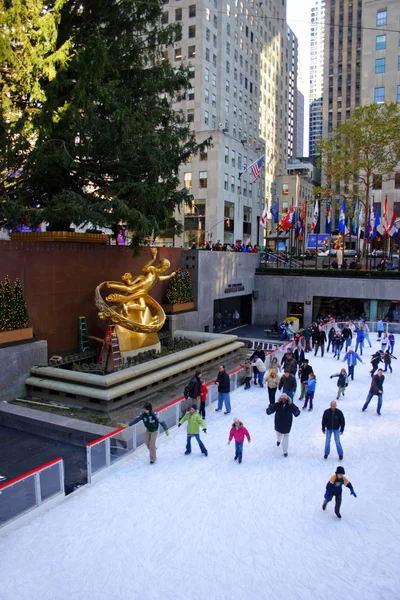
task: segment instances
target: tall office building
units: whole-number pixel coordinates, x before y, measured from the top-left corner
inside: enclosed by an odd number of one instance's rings
[[[288,71],[289,78],[288,101],[288,158],[290,159],[296,157],[297,137],[297,93],[298,89],[297,85],[298,63],[298,41],[293,31],[288,26],[287,32],[286,67]]]
[[[349,118],[352,110],[361,104],[361,64],[362,42],[362,0],[347,1],[341,0],[326,0],[326,10],[324,51],[323,122],[323,137],[329,135],[338,123]]]
[[[183,234],[174,238],[176,246],[186,245],[194,239],[198,242],[208,239],[228,244],[240,239],[253,244],[262,242],[263,230],[259,223],[266,200],[273,201],[275,174],[287,168],[287,128],[289,75],[289,53],[287,41],[286,9],[284,0],[277,0],[260,3],[249,0],[235,0],[223,3],[219,0],[205,0],[195,3],[191,0],[164,0],[164,23],[182,22],[182,39],[165,53],[173,65],[190,64],[192,88],[183,101],[177,103],[176,108],[183,111],[200,141],[212,136],[212,147],[202,155],[195,157],[180,169],[181,182],[193,193],[193,207],[176,211],[175,216],[183,225]],[[257,182],[252,172],[248,171],[239,178],[239,174],[265,153],[265,165]]]
[[[294,154],[293,158],[297,158],[302,157],[304,153],[303,149],[304,143],[304,94],[297,88],[296,98],[297,98],[295,110],[296,110],[296,130]]]
[[[323,131],[322,122],[323,102],[324,64],[324,47],[325,25],[325,0],[315,0],[314,6],[311,9],[310,71],[309,98],[310,102],[309,113],[309,156],[315,156],[317,153],[317,144],[322,135]]]
[[[363,6],[362,25],[369,34],[363,35],[362,44],[362,80],[361,101],[363,105],[375,102],[380,104],[385,101],[400,102],[400,35],[398,31],[400,19],[400,4],[398,0],[364,0]],[[374,180],[371,196],[376,206],[382,208],[382,203],[386,195],[388,199],[389,215],[391,215],[394,203],[397,215],[400,216],[400,163],[395,178],[389,181],[382,181],[378,176]]]

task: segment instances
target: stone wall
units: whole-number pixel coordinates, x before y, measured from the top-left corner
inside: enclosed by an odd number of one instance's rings
[[[25,381],[29,374],[31,366],[43,366],[47,365],[47,343],[44,339],[39,341],[32,341],[21,344],[16,344],[4,346],[0,346],[0,363],[3,367],[0,371],[0,401],[7,401],[12,400],[16,397],[26,395],[25,385]]]

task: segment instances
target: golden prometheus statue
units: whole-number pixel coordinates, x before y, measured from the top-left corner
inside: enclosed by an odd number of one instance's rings
[[[157,266],[153,265],[157,255],[157,248],[151,248],[152,258],[141,269],[144,274],[134,277],[129,272],[120,277],[123,283],[112,281],[103,282],[95,289],[95,303],[99,311],[98,315],[101,320],[110,319],[116,326],[121,351],[125,352],[160,343],[157,333],[165,323],[166,317],[164,310],[156,300],[149,295],[150,290],[160,281],[169,280],[175,273],[168,275],[160,275],[170,268],[170,261],[166,259],[161,259]],[[108,293],[109,290],[116,290],[121,293]]]

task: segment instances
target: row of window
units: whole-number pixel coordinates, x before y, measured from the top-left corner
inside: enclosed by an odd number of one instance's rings
[[[383,87],[376,87],[374,90],[374,102],[380,104],[385,102],[385,88]],[[398,85],[397,88],[397,96],[396,100],[399,104],[400,102],[400,85]]]
[[[381,34],[376,36],[376,50],[385,50],[386,48],[386,34]],[[400,48],[400,34],[399,32],[398,41],[398,45]]]
[[[178,22],[182,21],[183,17],[183,10],[182,8],[179,8],[175,9],[175,21]],[[190,5],[188,8],[188,18],[192,18],[196,17],[196,5]],[[169,11],[164,11],[162,17],[162,23],[164,24],[168,24],[169,22]]]
[[[382,188],[382,176],[380,175],[373,175],[373,179],[372,188],[375,190],[381,190]],[[394,183],[394,188],[396,189],[400,189],[400,172],[396,172],[395,174]]]
[[[243,180],[239,180],[236,189],[236,180],[235,176],[229,176],[226,172],[224,175],[224,190],[234,193],[237,191],[238,194],[241,194],[246,197],[252,198],[252,188],[250,183],[248,187],[247,181]],[[199,188],[204,189],[208,187],[208,171],[199,171],[198,180]],[[188,189],[192,189],[192,172],[184,172],[184,186]]]

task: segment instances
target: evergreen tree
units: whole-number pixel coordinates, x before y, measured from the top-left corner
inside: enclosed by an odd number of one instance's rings
[[[36,0],[18,0],[6,9],[8,27],[2,26],[2,36],[8,40],[16,37],[18,43],[7,46],[12,59],[17,62],[21,39],[26,38],[40,56],[37,78],[17,86],[16,98],[12,98],[6,112],[18,112],[19,104],[36,89],[31,117],[30,136],[22,136],[20,148],[8,154],[3,150],[3,171],[7,185],[3,190],[5,215],[9,224],[29,223],[35,225],[46,219],[54,229],[68,229],[71,223],[79,225],[90,221],[94,225],[112,227],[115,232],[123,225],[133,233],[133,245],[137,248],[144,238],[157,235],[161,229],[178,230],[178,224],[171,215],[185,201],[190,201],[187,188],[179,189],[178,167],[210,142],[198,144],[183,113],[173,111],[173,103],[185,97],[190,81],[186,67],[173,68],[163,55],[164,50],[181,37],[179,24],[162,26],[162,6],[159,0],[49,0],[39,13],[49,17],[37,22],[38,31],[25,27],[11,35],[9,26],[17,17],[14,5],[22,5],[31,16]],[[36,49],[36,38],[45,39],[48,28],[52,34],[48,46]],[[10,145],[10,132],[3,118],[2,129],[6,128],[6,141]],[[28,54],[27,73],[35,73]],[[6,87],[1,77],[2,92]]]
[[[3,283],[2,296],[2,309],[3,331],[14,329],[14,296],[13,291],[8,275],[7,275]]]
[[[193,302],[193,298],[191,278],[190,274],[188,270],[177,269],[174,276],[170,280],[166,295],[166,302],[170,304],[181,304],[191,302]]]
[[[5,323],[4,312],[3,293],[3,283],[0,279],[0,331],[5,331]]]
[[[14,285],[13,295],[14,299],[13,329],[17,329],[26,327],[29,319],[28,314],[27,306],[25,300],[21,283],[18,277]]]

